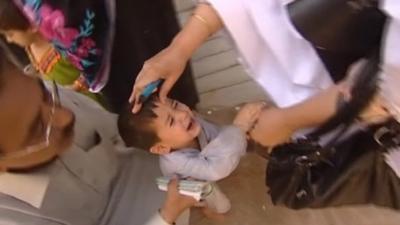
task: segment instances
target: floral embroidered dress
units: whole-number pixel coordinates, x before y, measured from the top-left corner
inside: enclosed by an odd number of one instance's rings
[[[50,80],[54,80],[58,84],[64,86],[71,87],[75,90],[98,102],[105,108],[106,104],[101,93],[91,93],[83,83],[85,83],[84,78],[79,70],[68,60],[63,57],[50,45],[48,49],[45,53],[40,60],[36,60],[28,47],[26,51],[34,68],[42,74],[44,79]]]
[[[108,79],[110,53],[111,51],[114,29],[114,2],[106,0],[13,0],[21,9],[33,26],[37,27],[42,36],[52,44],[55,50],[59,55],[58,63],[53,65],[50,63],[52,73],[55,79],[63,83],[70,83],[72,78],[78,79],[80,73],[83,77],[79,79],[83,86],[87,86],[89,91],[94,92],[99,92],[104,86]],[[59,73],[64,74],[67,69],[70,74],[64,77],[54,74]]]

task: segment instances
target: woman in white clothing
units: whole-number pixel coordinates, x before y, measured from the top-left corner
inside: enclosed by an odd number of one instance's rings
[[[165,79],[159,96],[163,100],[183,69],[184,64],[207,37],[225,25],[237,45],[238,50],[251,75],[270,95],[281,109],[276,108],[264,111],[251,134],[252,138],[263,145],[270,146],[285,142],[297,129],[317,126],[332,116],[336,112],[338,96],[343,94],[343,85],[334,85],[329,74],[338,67],[330,67],[320,50],[324,50],[326,46],[320,46],[328,37],[319,39],[307,31],[307,25],[293,19],[289,6],[287,12],[285,3],[290,2],[276,0],[266,1],[258,0],[248,1],[210,0],[205,4],[200,4],[184,28],[175,38],[171,45],[145,63],[134,87],[131,99],[135,104],[133,112],[140,110],[139,96],[144,87],[153,80]],[[340,194],[327,197],[323,205],[335,205],[365,203],[373,203],[394,208],[400,208],[400,149],[399,145],[400,97],[397,86],[400,82],[400,45],[398,41],[400,37],[400,2],[396,0],[382,0],[356,1],[343,0],[337,1],[297,0],[311,4],[305,7],[310,7],[319,2],[335,2],[344,3],[356,11],[371,7],[383,12],[390,18],[386,21],[379,18],[377,24],[386,22],[382,47],[380,96],[366,111],[367,118],[378,117],[391,118],[389,122],[380,123],[372,125],[361,139],[354,139],[354,143],[346,143],[349,149],[359,153],[351,167],[346,168],[348,180],[358,181],[359,189],[342,188],[343,192],[337,191],[342,187],[347,187],[355,183],[342,183],[336,191]],[[395,145],[383,145],[381,140],[373,137],[382,128],[389,130],[389,138]],[[344,74],[349,65],[363,55],[356,55],[344,63]],[[329,17],[329,14],[321,14],[320,22]],[[343,49],[355,47],[347,44]],[[381,37],[376,35],[376,41],[380,41]],[[347,15],[341,11],[340,17]],[[316,23],[310,27],[321,26]],[[329,43],[341,43],[334,40]],[[332,45],[339,49],[341,45]],[[342,198],[353,195],[350,199]],[[383,29],[377,28],[378,33]],[[359,39],[354,39],[356,44]]]
[[[293,2],[285,0],[251,0],[208,0],[199,2],[198,6],[181,31],[167,48],[145,62],[136,80],[130,100],[135,102],[133,111],[137,112],[140,108],[139,96],[144,87],[149,83],[158,79],[166,79],[160,90],[160,96],[163,100],[182,72],[187,62],[198,47],[212,34],[224,27],[235,44],[242,63],[248,71],[250,76],[263,88],[277,105],[281,107],[297,103],[332,85],[332,77],[336,80],[343,76],[348,65],[359,57],[359,52],[341,52],[338,45],[328,46],[331,42],[344,43],[343,39],[350,39],[345,36],[337,36],[336,33],[344,33],[330,29],[322,29],[322,38],[310,38],[308,30],[308,24],[304,24],[304,13],[300,9],[304,7],[302,2],[306,3],[305,7],[315,7],[317,12],[320,7],[317,0],[298,0]],[[369,20],[367,24],[360,20],[350,27],[346,27],[348,31],[355,27],[365,36],[371,37],[371,44],[376,44],[379,40],[380,31],[382,22],[377,20],[376,24]],[[322,8],[336,8],[341,11],[344,7],[345,0],[335,0],[333,1],[323,1]],[[326,30],[333,38],[325,43],[319,42],[326,37]],[[324,48],[335,48],[339,54],[324,50]],[[311,24],[312,27],[322,27],[323,24]],[[327,18],[337,22],[338,18]],[[378,37],[368,34],[378,33]],[[368,25],[367,29],[360,25]]]
[[[364,129],[356,132],[336,147],[349,154],[338,167],[322,171],[324,179],[332,183],[325,190],[318,202],[312,202],[306,207],[314,207],[335,206],[349,204],[366,204],[370,203],[393,208],[400,209],[400,95],[398,86],[400,82],[400,41],[400,3],[396,0],[381,1],[380,8],[389,18],[386,23],[381,48],[380,70],[379,74],[380,82],[378,82],[379,89],[376,97],[364,111],[358,116]],[[264,111],[254,129],[251,133],[251,137],[258,142],[266,146],[276,145],[285,142],[297,129],[316,127],[333,116],[337,110],[337,104],[339,97],[347,94],[346,85],[336,85],[307,100],[287,108],[275,108]]]

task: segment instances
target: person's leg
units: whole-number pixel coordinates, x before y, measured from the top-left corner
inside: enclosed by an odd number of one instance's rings
[[[220,214],[227,213],[231,208],[230,200],[228,198],[220,189],[216,183],[212,183],[213,189],[210,194],[207,195],[204,200],[206,204],[204,205],[210,209]]]

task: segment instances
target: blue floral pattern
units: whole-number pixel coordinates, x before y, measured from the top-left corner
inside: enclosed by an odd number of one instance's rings
[[[96,74],[101,66],[100,66],[102,59],[102,52],[97,42],[104,42],[103,34],[96,33],[96,14],[94,10],[89,8],[85,9],[79,26],[71,27],[69,24],[69,18],[61,8],[56,8],[55,4],[51,4],[56,0],[15,0],[32,24],[38,27],[41,34],[52,43],[55,48],[63,57],[68,59],[72,64],[80,70],[86,79],[89,86],[96,81]]]

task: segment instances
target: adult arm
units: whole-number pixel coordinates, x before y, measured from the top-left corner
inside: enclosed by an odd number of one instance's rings
[[[296,130],[313,127],[317,126],[333,116],[337,108],[337,104],[339,96],[343,89],[343,86],[339,85],[334,85],[329,88],[314,96],[302,102],[287,108],[270,108],[262,112],[257,123],[254,128],[250,133],[251,138],[262,145],[267,146],[272,146],[283,143],[289,139]]]
[[[142,69],[139,73],[136,79],[129,102],[134,103],[133,112],[138,112],[141,107],[141,102],[139,102],[139,97],[146,85],[159,79],[164,79],[165,81],[160,90],[160,97],[162,101],[165,99],[168,93],[181,75],[187,63],[196,49],[200,47],[203,42],[211,35],[222,27],[222,22],[215,10],[209,4],[201,3],[196,8],[193,15],[187,22],[179,33],[175,37],[169,46],[145,62]]]
[[[177,219],[184,211],[192,206],[196,203],[195,199],[191,197],[179,194],[178,187],[178,181],[174,178],[169,184],[166,199],[162,207],[159,212],[154,215],[145,225],[169,225],[174,223]]]

